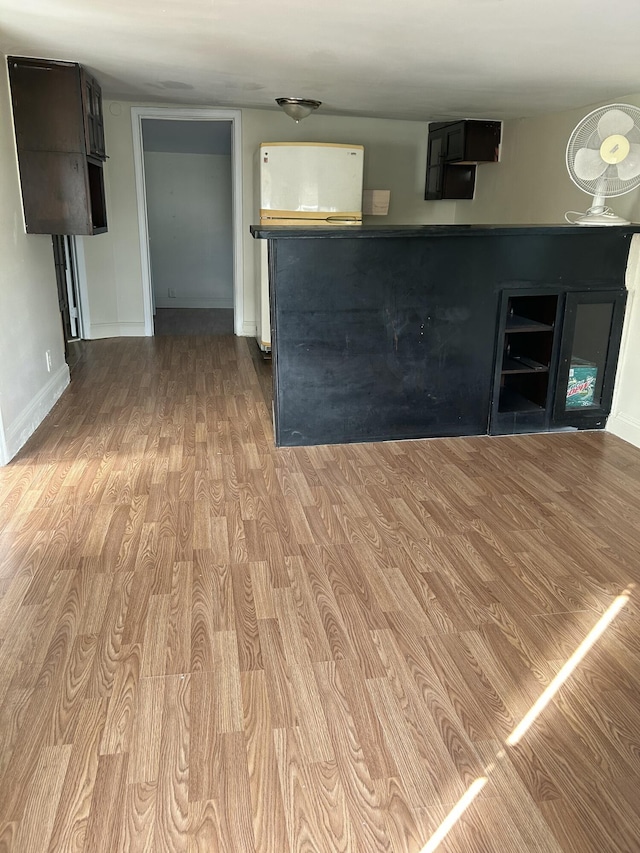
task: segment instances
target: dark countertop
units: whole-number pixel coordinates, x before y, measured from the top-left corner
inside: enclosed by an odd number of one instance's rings
[[[640,225],[632,224],[623,226],[612,226],[590,227],[565,224],[536,225],[388,225],[332,226],[300,226],[256,225],[250,226],[250,232],[254,238],[265,239],[317,238],[326,239],[378,238],[455,237],[502,236],[511,235],[525,236],[530,235],[572,235],[589,233],[616,232],[622,235],[640,232]]]

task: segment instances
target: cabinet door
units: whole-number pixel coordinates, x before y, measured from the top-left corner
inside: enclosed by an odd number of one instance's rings
[[[18,150],[83,153],[85,149],[81,97],[80,75],[77,64],[59,63],[10,57],[8,63],[10,77],[16,139]]]
[[[430,133],[428,147],[425,199],[430,200],[453,199],[472,199],[474,195],[475,177],[475,166],[467,165],[451,165],[446,162],[450,157],[450,151],[458,151],[458,145],[464,145],[464,138],[463,123],[458,123],[447,128]]]
[[[553,415],[554,424],[590,428],[603,426],[610,411],[615,374],[621,338],[626,292],[597,291],[567,294],[566,301]]]
[[[425,200],[438,200],[442,198],[443,180],[443,169],[444,149],[446,138],[442,132],[430,134],[428,144],[427,165],[425,195]]]
[[[101,88],[95,79],[83,71],[83,101],[85,120],[86,149],[88,154],[103,160],[106,159]]]
[[[464,159],[465,151],[465,128],[466,122],[460,122],[448,128],[446,139],[446,149],[445,158],[446,162],[453,162]]]
[[[90,235],[94,233],[89,204],[89,189],[85,155],[76,153],[37,151],[22,151],[19,160],[24,211],[27,234]]]

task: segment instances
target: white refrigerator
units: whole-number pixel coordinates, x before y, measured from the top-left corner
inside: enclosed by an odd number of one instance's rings
[[[258,154],[259,217],[261,225],[337,226],[360,225],[362,221],[362,207],[364,146],[327,143],[279,143],[261,143]],[[267,250],[267,240],[258,240],[259,253],[257,298],[258,298],[257,340],[262,350],[269,350],[271,346],[269,302],[269,284]]]

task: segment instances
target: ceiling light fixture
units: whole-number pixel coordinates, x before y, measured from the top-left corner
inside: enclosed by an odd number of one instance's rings
[[[309,115],[320,106],[322,102],[315,100],[303,98],[284,97],[276,99],[276,103],[283,109],[283,111],[297,123]]]

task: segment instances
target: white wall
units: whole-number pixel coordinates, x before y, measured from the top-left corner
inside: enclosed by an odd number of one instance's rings
[[[531,119],[506,122],[503,131],[501,163],[478,167],[477,173],[476,197],[473,201],[457,203],[456,221],[462,223],[524,224],[529,223],[563,223],[566,210],[585,211],[591,203],[590,198],[572,183],[566,170],[565,157],[566,144],[575,124],[595,106]],[[640,244],[635,236],[626,279],[629,292],[612,411],[607,424],[608,430],[640,447],[640,272]],[[634,222],[640,222],[640,189],[607,201],[616,213]],[[640,94],[618,97],[619,102],[640,106]]]
[[[361,144],[365,145],[365,188],[391,189],[390,211],[388,217],[372,217],[371,221],[390,224],[451,223],[455,219],[456,202],[424,202],[424,177],[426,162],[427,122],[340,117],[315,114],[298,125],[280,111],[242,109],[243,171],[243,192],[244,334],[253,335],[255,331],[255,259],[256,243],[249,234],[249,226],[256,221],[254,206],[254,156],[260,141],[316,141]],[[144,319],[137,211],[133,167],[132,129],[130,112],[132,103],[106,101],[104,105],[106,143],[109,156],[105,169],[109,230],[107,234],[85,239],[92,337],[123,334],[144,335]]]
[[[616,380],[615,390],[611,415],[607,423],[607,429],[622,438],[640,447],[640,235],[634,235],[630,255],[626,279],[628,294],[620,357]]]
[[[501,163],[478,166],[475,200],[457,202],[456,223],[506,223],[553,224],[565,223],[564,212],[571,210],[584,212],[591,204],[591,197],[577,188],[568,175],[565,162],[566,145],[572,131],[580,119],[597,105],[530,119],[523,119],[506,122],[503,127]],[[640,221],[640,192],[636,191],[608,202],[615,212],[633,221]],[[622,102],[640,105],[640,95],[621,97]]]
[[[231,183],[231,157],[227,155],[197,154],[149,151],[145,153],[145,175],[152,274],[155,303],[157,307],[188,308],[233,308],[232,188]],[[176,296],[169,297],[170,289]]]
[[[51,237],[42,235],[26,235],[24,229],[6,61],[3,55],[0,73],[0,306],[0,464],[4,464],[13,457],[49,411],[69,382],[69,372],[64,359],[64,346],[61,320],[58,305]],[[51,350],[52,370],[47,372],[45,352]]]
[[[130,109],[118,103],[104,102],[106,149],[109,157],[104,166],[108,224],[108,233],[83,239],[87,278],[87,293],[89,302],[90,326],[86,333],[87,338],[99,338],[117,336],[144,336],[145,331],[137,205],[136,199],[131,119]]]

